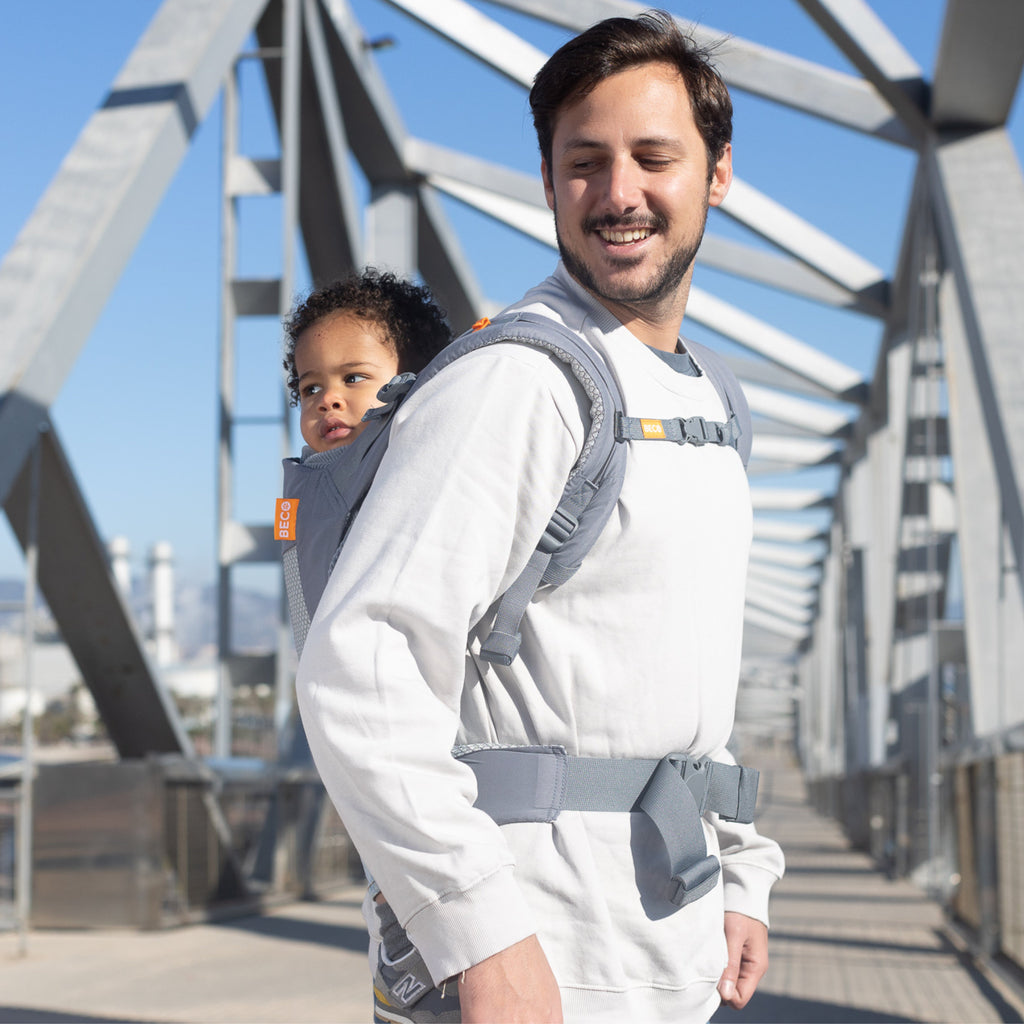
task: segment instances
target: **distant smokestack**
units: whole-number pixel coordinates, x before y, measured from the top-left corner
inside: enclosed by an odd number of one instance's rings
[[[131,592],[130,543],[127,538],[119,536],[111,539],[108,545],[108,554],[113,577],[123,597],[129,599]]]
[[[174,579],[172,546],[166,542],[158,542],[151,547],[149,560],[152,618],[152,654],[157,665],[168,665],[178,660],[174,620]]]

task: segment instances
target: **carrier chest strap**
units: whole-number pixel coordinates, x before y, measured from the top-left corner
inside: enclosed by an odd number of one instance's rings
[[[475,772],[478,790],[476,805],[500,824],[555,821],[562,810],[589,811],[644,812],[656,827],[668,852],[671,871],[668,899],[680,908],[714,888],[720,868],[717,858],[708,855],[700,816],[713,811],[728,821],[752,822],[759,774],[756,770],[672,753],[661,759],[592,758],[569,756],[561,746],[509,748],[457,749],[455,755]]]
[[[728,446],[738,449],[741,427],[737,415],[731,414],[727,422],[710,421],[701,416],[667,419],[668,420],[627,416],[617,411],[615,423],[615,437],[617,441],[643,441],[647,440],[668,441],[699,446],[706,444]]]

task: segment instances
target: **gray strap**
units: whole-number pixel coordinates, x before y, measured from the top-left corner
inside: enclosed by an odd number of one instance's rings
[[[673,888],[668,898],[680,907],[707,893],[715,885],[721,866],[716,858],[708,855],[701,820],[703,812],[715,812],[728,820],[752,822],[759,772],[749,768],[672,754],[660,760],[569,757],[561,746],[471,749],[455,750],[455,755],[475,771],[478,790],[476,804],[498,823],[555,821],[561,810],[626,812],[639,810],[647,815],[658,830],[668,852]]]
[[[652,821],[662,838],[669,856],[670,876],[674,887],[668,897],[678,907],[685,906],[709,892],[716,883],[721,868],[717,858],[708,855],[698,804],[677,763],[666,757],[659,762],[640,800],[640,808]],[[702,790],[701,802],[705,794]]]
[[[522,573],[501,597],[491,632],[482,645],[480,655],[485,661],[508,666],[517,656],[521,642],[520,625],[526,609],[542,583],[561,584],[574,573],[551,561],[552,557],[575,532],[579,525],[578,517],[582,504],[577,494],[563,495],[563,503],[555,510],[536,548]]]
[[[708,421],[702,416],[662,420],[658,419],[631,417],[616,413],[615,436],[617,441],[661,440],[700,446],[706,444],[729,446],[737,449],[741,431],[739,420],[732,414],[727,422]]]
[[[538,547],[533,553],[525,569],[509,588],[502,597],[497,610],[493,627],[481,648],[481,657],[486,661],[507,666],[512,664],[518,652],[521,641],[519,626],[525,610],[540,584],[551,558],[551,553]]]

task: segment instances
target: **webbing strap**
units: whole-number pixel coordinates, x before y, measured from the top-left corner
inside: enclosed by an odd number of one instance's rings
[[[525,569],[504,594],[498,606],[493,627],[481,648],[481,657],[486,661],[507,666],[512,664],[518,652],[521,641],[519,627],[524,611],[539,587],[545,571],[551,559],[551,553],[538,547],[533,553]]]
[[[542,583],[562,584],[574,572],[552,563],[552,557],[573,534],[579,525],[578,516],[584,504],[578,496],[568,495],[554,512],[539,543],[523,571],[503,595],[499,603],[492,629],[482,645],[480,655],[485,661],[510,666],[518,653],[521,642],[520,625],[526,609]]]
[[[500,824],[516,822],[553,822],[562,810],[643,812],[651,819],[665,843],[671,867],[672,889],[668,898],[680,907],[707,893],[715,884],[720,867],[716,858],[708,855],[700,815],[714,811],[724,818],[749,823],[753,818],[759,772],[753,769],[674,754],[661,759],[592,758],[569,756],[561,746],[469,749],[455,750],[456,756],[475,771],[478,793],[476,805]]]
[[[729,446],[737,449],[742,428],[736,415],[732,414],[727,422],[710,421],[701,416],[667,419],[668,420],[627,416],[616,412],[615,435],[617,441],[634,441],[657,440],[700,446],[706,444]]]

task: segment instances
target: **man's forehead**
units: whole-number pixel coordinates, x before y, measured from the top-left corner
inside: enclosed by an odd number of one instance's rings
[[[638,111],[646,115],[662,113],[666,115],[664,138],[673,136],[676,118],[668,119],[668,111],[651,111],[648,104],[639,95],[646,85],[663,85],[676,92],[686,113],[682,113],[681,129],[692,117],[689,92],[684,77],[674,65],[659,61],[635,66],[604,78],[584,93],[569,97],[558,107],[552,118],[552,129],[554,134],[566,119],[574,120],[582,115],[585,123],[588,113],[602,101],[613,102],[607,98],[614,89],[614,104],[619,107],[636,107]],[[616,89],[624,83],[628,83],[628,88]]]

